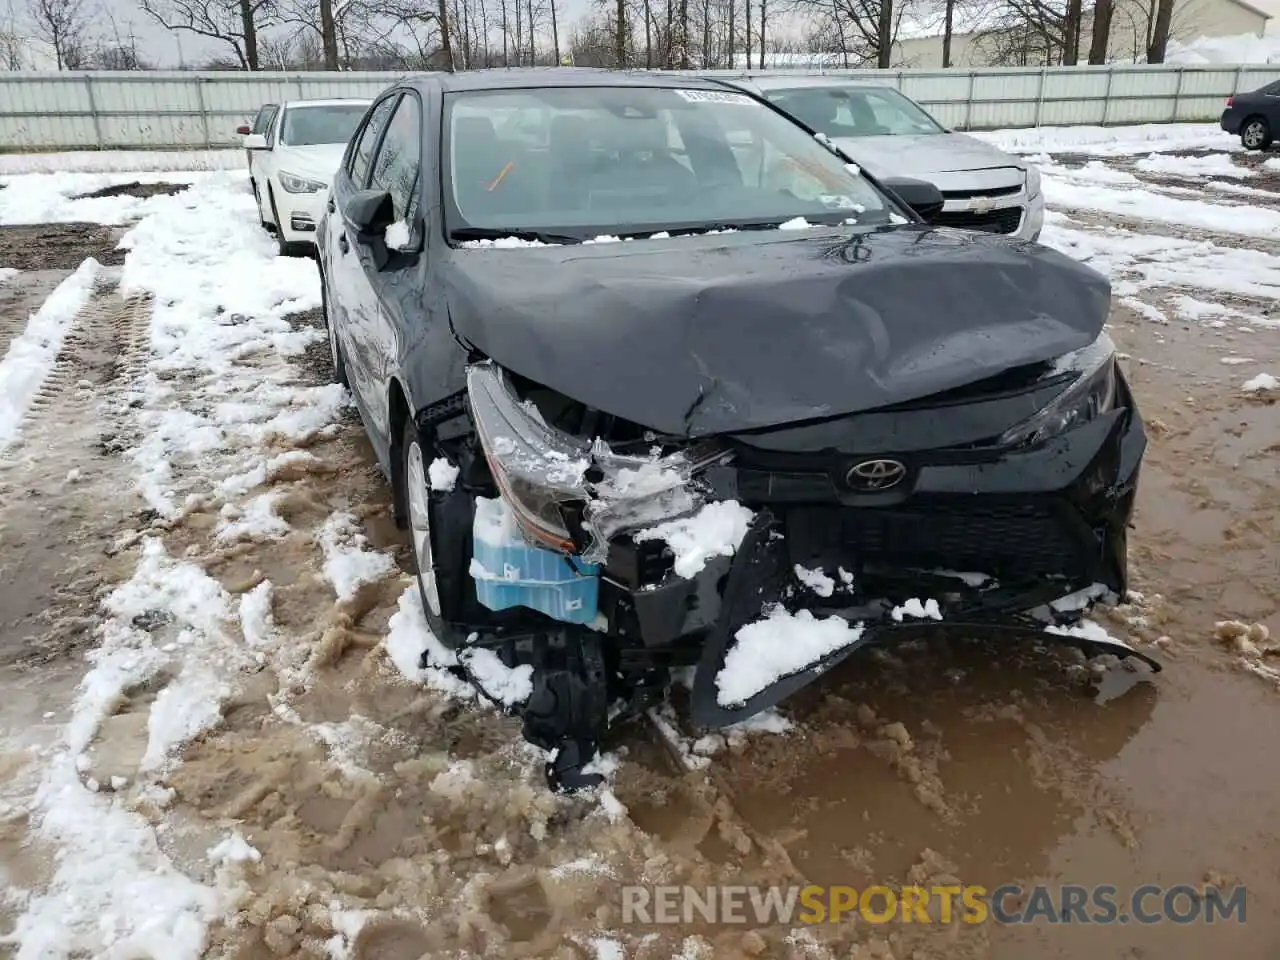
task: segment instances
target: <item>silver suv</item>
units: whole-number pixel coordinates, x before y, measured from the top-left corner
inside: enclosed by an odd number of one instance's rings
[[[891,87],[831,76],[760,76],[721,81],[772,103],[809,128],[829,137],[844,155],[877,178],[906,177],[930,181],[942,192],[945,202],[942,212],[930,218],[934,224],[1014,236],[1031,241],[1038,239],[1044,220],[1044,202],[1037,167],[973,137],[946,129],[916,103]]]

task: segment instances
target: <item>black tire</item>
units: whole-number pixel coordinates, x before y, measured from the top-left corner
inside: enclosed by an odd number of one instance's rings
[[[259,217],[260,225],[266,232],[271,232],[271,227],[266,220],[262,210],[262,203],[259,189],[256,180],[251,180],[251,187]]]
[[[1247,150],[1255,150],[1266,151],[1272,144],[1272,135],[1268,121],[1260,115],[1252,115],[1243,121],[1240,128],[1240,136],[1242,144]]]
[[[285,240],[280,217],[274,197],[273,188],[268,183],[268,195],[272,216],[275,222],[275,234],[279,256],[289,257],[299,255],[299,245],[290,243]]]
[[[321,269],[322,301],[322,312],[330,347],[332,380],[346,387],[350,386],[344,360],[330,313],[330,303],[327,286],[327,278]]]
[[[410,418],[405,425],[401,444],[398,483],[409,530],[413,569],[427,625],[438,640],[451,650],[464,644],[468,631],[458,623],[475,622],[468,615],[478,607],[470,574],[472,505],[470,496],[459,486],[447,493],[432,491],[426,485],[427,470],[436,453],[424,441]],[[434,599],[425,577],[420,574],[421,553],[418,538],[421,531],[421,507],[424,503],[426,507],[426,533],[431,571],[435,579]]]

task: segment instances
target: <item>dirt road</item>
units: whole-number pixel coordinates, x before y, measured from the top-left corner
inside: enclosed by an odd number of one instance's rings
[[[36,836],[22,800],[64,728],[85,651],[99,641],[100,601],[133,575],[146,537],[205,574],[235,603],[263,601],[270,637],[258,660],[237,666],[220,718],[181,749],[180,762],[148,768],[148,729],[175,679],[161,672],[113,705],[78,773],[152,826],[160,850],[187,875],[227,892],[230,919],[213,921],[209,956],[415,960],[420,957],[681,957],[1074,958],[1273,958],[1280,947],[1280,849],[1274,812],[1280,789],[1280,659],[1264,653],[1263,628],[1280,637],[1280,405],[1241,391],[1241,358],[1280,372],[1280,328],[1241,317],[1276,304],[1219,298],[1233,313],[1222,326],[1149,315],[1169,308],[1170,284],[1120,291],[1110,325],[1151,433],[1131,551],[1135,597],[1105,615],[1108,629],[1153,651],[1167,666],[1159,676],[1057,650],[957,636],[854,657],[785,707],[790,729],[699,741],[668,742],[649,726],[628,734],[613,753],[612,786],[605,796],[551,797],[542,786],[540,755],[521,742],[515,725],[453,687],[407,683],[389,661],[385,639],[416,624],[416,596],[398,570],[366,582],[337,602],[324,544],[335,511],[352,513],[371,550],[407,557],[406,541],[388,520],[387,490],[351,410],[301,442],[267,440],[275,464],[240,492],[270,493],[284,532],[223,537],[231,494],[198,496],[173,517],[159,517],[136,488],[137,386],[146,373],[148,300],[119,298],[109,274],[77,325],[0,475],[0,716],[6,739],[0,761],[0,885],[34,889],[55,878],[54,845]],[[1112,884],[1123,898],[1142,885],[1206,884],[1247,885],[1247,923],[1065,925],[870,923],[853,915],[836,924],[623,924],[624,884],[903,885]],[[1,331],[10,336],[59,275],[23,273],[0,286]],[[265,382],[325,383],[328,346],[316,336],[302,355],[261,369]],[[175,409],[206,409],[207,381],[177,372],[166,381]],[[159,646],[185,643],[182,617],[135,615]],[[54,268],[68,271],[100,246],[68,230]],[[1102,236],[1120,221],[1068,211],[1079,236]],[[0,933],[16,923],[27,901],[0,898]],[[230,833],[242,838],[254,854],[209,856]],[[0,227],[0,267],[24,239]],[[288,318],[296,330],[318,325],[313,311]]]

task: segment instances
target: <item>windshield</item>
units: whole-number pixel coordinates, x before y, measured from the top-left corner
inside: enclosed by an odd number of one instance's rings
[[[911,100],[891,88],[842,87],[836,86],[803,88],[781,91],[766,91],[765,96],[780,108],[817,130],[833,138],[845,138],[873,136],[938,134],[946,131]]]
[[[448,210],[446,225],[455,239],[530,233],[547,242],[572,242],[597,236],[774,226],[813,223],[883,223],[889,221],[889,203],[864,179],[797,125],[746,94],[724,91],[624,86],[457,92],[446,95],[443,173]]]
[[[290,107],[286,110],[280,139],[283,144],[298,146],[326,144],[345,144],[355,130],[368,108],[368,104],[357,103]]]

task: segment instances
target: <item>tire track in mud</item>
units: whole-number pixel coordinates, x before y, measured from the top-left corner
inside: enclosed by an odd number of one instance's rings
[[[114,558],[114,540],[141,504],[129,497],[129,465],[103,445],[103,437],[114,435],[125,412],[122,399],[133,386],[129,374],[117,362],[145,332],[149,309],[144,302],[121,300],[116,291],[115,272],[109,268],[100,275],[87,305],[77,316],[0,469],[0,688],[5,691],[0,713],[0,857],[0,885],[31,889],[47,879],[47,852],[27,845],[27,801],[41,772],[39,753],[54,744],[62,733],[73,688],[84,669],[76,660],[94,640],[97,604],[110,585],[128,575],[129,564]],[[9,905],[0,903],[0,931],[13,921]]]

